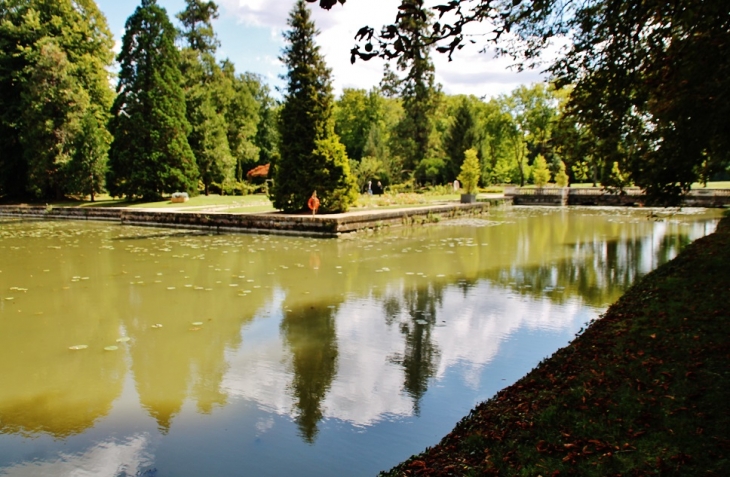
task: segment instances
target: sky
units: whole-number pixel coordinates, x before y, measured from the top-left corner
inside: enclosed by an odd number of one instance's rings
[[[216,0],[219,7],[219,17],[213,25],[221,44],[218,50],[218,59],[231,59],[239,73],[250,72],[259,74],[272,88],[285,86],[279,76],[285,72],[278,58],[284,45],[281,33],[287,28],[286,21],[295,0]],[[337,4],[330,12],[319,8],[318,3],[310,4],[316,26],[322,32],[316,40],[333,74],[334,94],[339,95],[345,87],[368,89],[378,85],[383,71],[383,60],[375,58],[367,62],[358,60],[354,65],[350,63],[350,50],[355,44],[354,36],[359,29],[366,25],[378,28],[394,20],[399,2],[395,0],[348,0],[344,6]],[[509,68],[510,60],[502,58],[496,60],[492,54],[478,52],[481,48],[478,44],[467,46],[455,54],[451,63],[445,55],[433,52],[437,80],[447,94],[468,94],[488,98],[510,92],[518,86],[542,81],[543,77],[536,70],[517,73]],[[141,2],[133,0],[97,0],[98,6],[106,16],[115,39],[117,53],[120,46],[126,20]],[[157,0],[158,4],[166,9],[169,16],[176,23],[175,15],[184,9],[185,0]]]

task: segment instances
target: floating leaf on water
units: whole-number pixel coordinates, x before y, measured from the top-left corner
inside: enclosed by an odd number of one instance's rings
[[[68,348],[71,350],[83,350],[88,348],[88,345],[75,345]]]
[[[406,275],[414,275],[414,273],[412,272],[406,272]]]
[[[118,347],[116,346],[107,346],[103,348],[105,349],[103,350],[108,351],[114,351],[118,350]]]
[[[420,320],[415,320],[416,323],[420,325],[427,325],[428,323],[427,321],[423,320],[418,319]]]
[[[167,287],[168,290],[174,290],[175,289],[174,285],[173,287]]]
[[[192,322],[191,325],[196,326],[202,326],[203,324],[203,322]]]
[[[153,324],[151,327],[155,329],[158,329],[163,327],[163,325],[161,324]]]
[[[236,287],[240,286],[236,283],[234,284],[229,284],[230,287]]]
[[[443,274],[438,274],[437,276],[438,278],[442,278],[446,276]]]
[[[130,341],[130,338],[125,336],[126,337],[121,337],[117,339],[116,338],[116,342],[120,342],[121,343]]]
[[[14,300],[14,297],[6,297],[5,300]]]

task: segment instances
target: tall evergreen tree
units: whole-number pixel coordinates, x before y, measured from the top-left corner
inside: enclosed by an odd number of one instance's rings
[[[181,86],[180,55],[175,45],[176,32],[165,11],[153,0],[142,0],[141,4],[126,22],[126,30],[118,60],[120,64],[118,95],[113,105],[110,129],[114,138],[110,149],[107,182],[109,192],[115,196],[157,198],[162,194],[178,191],[197,192],[198,172],[194,156],[187,140],[190,126],[186,118],[185,98]]]
[[[401,35],[411,39],[411,49],[397,59],[397,69],[406,73],[404,78],[395,80],[399,83],[396,88],[400,93],[403,103],[404,115],[395,132],[400,146],[398,152],[403,158],[404,162],[403,166],[406,171],[414,171],[421,160],[428,158],[438,147],[434,142],[434,115],[437,108],[439,97],[434,75],[435,70],[430,56],[428,44],[423,41],[423,36],[429,30],[429,15],[422,0],[403,0],[398,18],[397,27]],[[397,76],[386,70],[385,82],[394,80]]]
[[[464,158],[464,152],[477,146],[477,137],[475,113],[470,103],[469,98],[463,97],[454,115],[452,123],[444,141],[444,148],[449,161],[447,173],[448,173],[447,180],[452,182],[459,174]]]
[[[272,195],[274,206],[287,212],[303,211],[312,192],[316,190],[321,202],[321,210],[327,212],[345,211],[357,196],[357,187],[349,169],[349,163],[344,147],[335,134],[332,115],[333,101],[330,73],[314,39],[318,33],[304,0],[298,0],[291,13],[288,22],[290,29],[284,33],[286,43],[281,60],[287,67],[287,86],[283,105],[279,116],[280,146],[281,156],[274,165],[274,184]]]
[[[89,193],[67,180],[72,174],[87,173],[85,157],[78,152],[92,146],[97,152],[96,160],[104,163],[109,140],[104,127],[113,98],[107,67],[111,65],[113,40],[105,19],[93,0],[5,0],[0,2],[0,152],[0,195],[20,196],[29,194],[41,198],[53,198],[66,193]],[[94,192],[101,190],[103,183],[96,181]],[[83,134],[82,122],[88,126]]]
[[[216,3],[212,1],[190,0],[185,0],[186,8],[176,16],[181,22],[183,26],[181,34],[191,49],[201,53],[215,53],[219,43],[215,35],[212,25],[212,20],[218,18],[218,7]]]

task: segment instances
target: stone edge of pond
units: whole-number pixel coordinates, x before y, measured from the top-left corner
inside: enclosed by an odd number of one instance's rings
[[[439,443],[378,475],[382,477],[418,476],[517,475],[561,476],[728,475],[730,442],[726,431],[730,426],[727,404],[730,381],[726,360],[730,357],[730,314],[725,300],[730,289],[730,214],[720,221],[715,232],[690,244],[677,257],[636,281],[600,318],[591,322],[569,345],[555,352],[522,378],[476,406]]]
[[[144,210],[117,208],[71,207],[56,207],[21,205],[0,205],[0,216],[51,219],[85,220],[118,222],[124,225],[148,226],[212,231],[218,233],[280,234],[319,237],[338,237],[358,231],[380,229],[386,227],[424,224],[461,217],[487,214],[492,206],[504,204],[504,200],[486,200],[470,204],[452,203],[407,208],[355,211],[338,214],[319,215],[271,213],[228,213]]]

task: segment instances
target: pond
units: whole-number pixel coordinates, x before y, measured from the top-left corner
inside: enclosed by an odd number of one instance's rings
[[[260,235],[214,235],[169,229],[132,227],[101,223],[0,219],[0,476],[284,476],[371,476],[438,442],[472,407],[512,383],[573,338],[586,323],[596,318],[636,279],[676,255],[689,242],[714,231],[720,213],[706,210],[661,211],[616,209],[512,208],[479,217],[333,239],[318,239]]]

